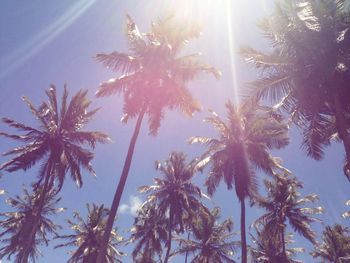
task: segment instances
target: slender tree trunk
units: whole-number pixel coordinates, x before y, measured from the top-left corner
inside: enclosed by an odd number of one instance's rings
[[[38,208],[35,215],[34,216],[33,224],[29,233],[25,248],[21,259],[20,258],[20,263],[27,263],[29,258],[31,245],[35,243],[35,238],[38,227],[39,222],[39,218],[42,212],[45,202],[45,200],[49,186],[50,173],[48,172],[45,179],[43,188],[40,189],[41,192],[39,197],[40,199],[38,203]]]
[[[243,197],[240,201],[241,205],[241,236],[242,252],[241,258],[242,256],[242,263],[247,263],[247,250],[246,235],[245,218],[245,200]]]
[[[167,249],[166,254],[164,259],[164,263],[168,263],[170,253],[171,249],[172,235],[173,216],[172,208],[171,210],[170,208],[169,215],[169,219],[168,232],[168,236]]]
[[[188,251],[186,251],[185,258],[185,263],[188,263]],[[190,232],[188,232],[187,240],[189,241],[190,239]]]
[[[284,229],[284,227],[281,232],[282,249],[283,256],[285,259],[287,259],[285,244],[285,240]]]
[[[335,106],[336,124],[339,136],[343,143],[345,149],[347,161],[350,166],[350,135],[348,131],[349,128],[346,122],[346,120],[342,109],[338,92],[335,92],[334,97]],[[350,177],[347,178],[350,180]]]
[[[122,172],[114,197],[105,228],[103,237],[101,241],[100,248],[101,246],[97,259],[96,263],[105,263],[104,260],[107,250],[108,242],[110,238],[110,235],[119,205],[121,198],[130,169],[132,159],[135,146],[140,130],[142,122],[146,109],[144,108],[140,113],[137,119],[136,125],[130,142],[126,158],[124,164]]]

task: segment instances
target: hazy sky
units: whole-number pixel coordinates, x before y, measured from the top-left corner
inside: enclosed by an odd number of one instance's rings
[[[172,12],[180,19],[199,20],[203,26],[203,35],[188,47],[187,52],[199,51],[203,53],[203,59],[223,72],[222,79],[218,81],[211,77],[206,76],[195,82],[189,84],[189,88],[202,103],[204,111],[190,120],[177,112],[168,112],[156,138],[148,136],[147,125],[143,126],[136,148],[132,166],[122,200],[116,225],[122,235],[127,236],[133,220],[133,216],[143,197],[136,192],[139,186],[152,183],[152,178],[158,175],[154,170],[154,160],[166,160],[171,151],[185,151],[190,159],[199,155],[204,148],[197,146],[189,146],[185,141],[192,135],[215,135],[215,131],[201,120],[208,115],[209,107],[224,116],[224,102],[229,99],[236,101],[236,94],[244,94],[246,82],[256,78],[256,72],[242,62],[237,53],[239,47],[248,44],[256,48],[265,50],[267,46],[256,27],[255,22],[271,12],[271,1],[255,0],[237,0],[230,6],[226,0],[145,0],[111,1],[82,0],[76,1],[34,0],[30,1],[10,0],[1,0],[0,5],[0,116],[7,116],[32,125],[35,122],[20,97],[26,94],[36,105],[45,99],[44,92],[52,82],[57,86],[58,93],[62,94],[63,84],[67,83],[71,94],[82,88],[89,90],[91,99],[100,82],[119,75],[104,68],[92,58],[98,52],[126,51],[123,29],[125,22],[125,14],[130,14],[143,31],[148,30],[151,21]],[[60,195],[62,197],[61,206],[69,209],[55,219],[67,230],[64,219],[72,217],[73,211],[79,211],[82,215],[86,215],[85,203],[92,202],[109,206],[113,197],[134,125],[133,120],[127,125],[120,124],[121,110],[121,100],[117,96],[94,100],[93,107],[103,106],[88,128],[106,132],[113,139],[113,143],[97,147],[93,164],[97,173],[97,179],[85,173],[83,188],[78,190],[68,175]],[[349,225],[349,221],[341,219],[340,214],[346,210],[345,201],[350,198],[349,184],[342,173],[342,165],[344,154],[343,145],[334,145],[327,149],[323,162],[316,162],[306,157],[300,148],[300,136],[294,129],[291,133],[291,143],[285,150],[274,153],[284,159],[284,163],[304,184],[303,194],[314,193],[321,195],[321,203],[326,209],[326,214],[321,217],[327,225],[337,222]],[[8,207],[4,202],[7,197],[19,193],[23,183],[28,185],[36,179],[36,168],[25,173],[19,172],[11,174],[5,173],[1,181],[1,187],[7,190],[8,194],[0,197],[0,212],[6,211]],[[222,207],[222,218],[232,217],[235,224],[235,231],[239,230],[239,206],[234,191],[229,191],[222,185],[214,196],[212,203]],[[42,249],[44,256],[38,262],[62,263],[68,259],[67,250],[51,248],[58,242],[54,241],[50,247]],[[247,226],[260,214],[256,208],[248,208]],[[15,145],[0,137],[0,152],[4,151]],[[304,239],[297,237],[296,246],[312,247]],[[205,174],[195,178],[199,185],[203,185]],[[299,257],[307,262],[313,262],[306,254]],[[318,231],[323,228],[321,224],[314,224],[313,228]],[[1,123],[0,130],[8,129]],[[130,254],[130,249],[119,248]],[[0,157],[0,163],[4,162],[6,158]],[[183,262],[180,258],[172,262]],[[131,262],[130,258],[122,262]],[[258,174],[262,179],[264,174]]]

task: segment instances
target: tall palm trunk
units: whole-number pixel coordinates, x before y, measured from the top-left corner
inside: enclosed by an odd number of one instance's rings
[[[172,209],[170,209],[169,214],[169,219],[168,232],[168,236],[167,249],[166,254],[164,259],[164,263],[168,263],[170,253],[171,249],[172,237],[172,232],[173,218],[173,214]]]
[[[242,252],[241,250],[242,256],[242,263],[247,263],[247,250],[246,235],[245,218],[245,200],[243,197],[241,200],[240,198],[241,210],[241,236]]]
[[[186,251],[185,258],[185,263],[188,263],[188,251]],[[188,232],[187,241],[191,240],[190,239],[190,232]]]
[[[110,235],[119,205],[121,198],[130,169],[132,159],[135,146],[140,130],[142,122],[146,109],[145,107],[140,113],[138,117],[132,137],[130,141],[129,147],[120,179],[115,193],[113,201],[105,228],[102,240],[101,239],[100,250],[97,259],[96,263],[105,263],[104,260],[107,250],[108,242],[110,238]]]
[[[38,207],[33,219],[33,224],[31,227],[30,232],[28,235],[28,237],[25,248],[22,250],[24,251],[22,255],[21,259],[19,259],[20,263],[27,263],[29,258],[30,250],[31,246],[35,243],[36,230],[37,232],[39,222],[39,218],[42,212],[43,207],[44,207],[46,195],[49,188],[48,185],[49,187],[50,172],[47,172],[47,174],[45,178],[44,185],[42,189],[39,197],[40,199],[38,203]]]
[[[350,135],[348,131],[349,128],[346,122],[345,116],[341,106],[339,94],[338,92],[335,92],[334,96],[335,108],[336,124],[340,139],[344,142],[343,143],[345,149],[347,161],[350,166]],[[348,179],[350,180],[350,178],[348,175]]]
[[[285,242],[284,227],[281,232],[282,249],[283,256],[285,259],[287,259],[286,251]]]

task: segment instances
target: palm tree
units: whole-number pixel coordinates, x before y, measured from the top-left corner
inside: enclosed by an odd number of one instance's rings
[[[291,258],[297,253],[305,252],[305,249],[301,248],[286,248],[285,254],[280,250],[281,242],[280,237],[275,237],[271,236],[265,225],[261,228],[255,227],[256,233],[257,233],[257,237],[252,236],[252,240],[256,247],[251,248],[252,262],[257,263],[302,263],[302,261],[296,260]],[[292,236],[291,234],[286,236],[285,242],[286,244],[293,243]]]
[[[350,262],[350,232],[349,228],[337,224],[333,226],[327,226],[323,232],[322,236],[323,242],[315,247],[314,251],[310,254],[315,258],[320,258],[328,262],[341,263],[345,263]]]
[[[57,203],[60,201],[60,198],[56,198],[55,193],[53,190],[45,194],[45,197],[43,207],[39,210],[39,202],[43,202],[40,195],[42,192],[37,189],[31,193],[25,188],[23,188],[23,197],[17,196],[7,199],[7,203],[15,210],[11,212],[0,213],[0,216],[5,219],[0,220],[0,227],[4,230],[0,234],[0,242],[6,244],[0,250],[0,259],[6,256],[9,261],[14,254],[15,256],[15,263],[29,262],[28,261],[29,256],[34,263],[40,252],[37,247],[38,246],[43,244],[47,246],[49,241],[48,239],[48,235],[56,232],[60,227],[53,222],[49,217],[66,210],[62,208],[56,208]],[[28,235],[32,229],[33,222],[38,220],[37,226],[35,229],[34,242]]]
[[[141,263],[155,263],[161,261],[162,253],[162,243],[166,243],[168,238],[167,223],[165,217],[160,217],[158,213],[157,208],[153,203],[146,203],[139,209],[135,218],[134,224],[132,230],[132,234],[130,240],[131,243],[136,243],[132,254],[134,262]]]
[[[55,246],[55,248],[69,246],[73,246],[77,247],[68,261],[68,263],[95,263],[100,249],[100,241],[103,235],[104,227],[106,223],[109,211],[109,210],[102,205],[98,206],[94,204],[91,205],[87,204],[88,216],[86,221],[75,211],[74,216],[77,222],[66,220],[75,234],[63,235],[59,235],[55,238],[68,240],[68,242]],[[125,254],[116,249],[123,240],[114,229],[109,240],[107,253],[104,262],[111,263],[118,262],[122,262],[119,258]]]
[[[125,124],[129,119],[136,118],[136,125],[131,139],[121,175],[114,197],[108,222],[106,228],[103,247],[105,247],[108,236],[113,224],[128,175],[136,142],[138,137],[143,119],[147,114],[150,134],[156,135],[166,109],[178,109],[190,116],[200,110],[199,103],[192,96],[187,87],[187,83],[193,80],[201,73],[212,73],[217,79],[220,75],[217,70],[201,62],[199,54],[192,54],[180,57],[181,52],[189,40],[199,36],[199,29],[190,25],[176,26],[171,18],[160,20],[152,24],[150,32],[142,34],[132,19],[127,16],[126,36],[129,46],[129,53],[113,52],[109,54],[99,54],[95,57],[106,66],[123,75],[102,83],[97,93],[98,97],[108,96],[116,93],[124,95],[123,116],[122,120]],[[100,257],[98,263],[102,263]]]
[[[224,220],[221,224],[217,222],[220,217],[220,210],[216,207],[209,215],[207,214],[201,215],[194,218],[191,229],[192,231],[194,240],[179,238],[180,246],[173,254],[193,254],[194,256],[191,262],[196,263],[206,263],[215,262],[219,263],[223,262],[232,263],[236,262],[231,258],[239,244],[239,242],[232,240],[233,233],[231,233],[233,225],[233,222],[229,219]]]
[[[350,83],[350,13],[347,9],[345,0],[324,0],[320,1],[308,0],[302,3],[293,0],[277,5],[274,15],[262,21],[260,27],[272,46],[272,52],[268,54],[249,48],[243,48],[242,52],[247,61],[253,63],[255,67],[262,70],[262,77],[253,83],[253,95],[262,99],[268,98],[273,102],[278,102],[275,109],[281,109],[289,113],[293,122],[302,129],[303,140],[302,145],[308,155],[318,160],[323,157],[323,149],[335,138],[343,142],[347,158],[344,167],[344,171],[350,181],[350,103],[349,81]]]
[[[205,120],[211,124],[216,128],[219,134],[219,138],[199,137],[192,137],[189,143],[199,143],[207,145],[207,150],[203,155],[202,160],[202,164],[211,164],[210,172],[206,181],[206,184],[209,195],[213,195],[222,178],[230,191],[235,185],[236,194],[241,205],[241,226],[242,260],[243,263],[247,263],[247,252],[245,222],[245,199],[249,197],[254,197],[256,190],[255,169],[260,169],[267,174],[274,175],[276,169],[287,171],[278,163],[278,159],[273,157],[269,153],[269,149],[278,149],[287,145],[289,140],[287,134],[288,128],[277,116],[273,117],[264,109],[259,110],[259,108],[252,100],[246,100],[239,108],[235,108],[230,101],[226,105],[228,114],[226,122],[219,117],[214,111],[211,116]]]
[[[185,228],[186,222],[188,222],[195,216],[197,211],[205,211],[206,209],[199,200],[202,196],[201,190],[191,182],[194,175],[200,170],[196,159],[187,164],[186,161],[186,156],[182,153],[177,153],[175,152],[170,154],[169,159],[163,164],[156,162],[156,168],[165,178],[154,178],[154,185],[140,187],[139,191],[142,193],[149,193],[148,198],[147,196],[148,201],[156,206],[159,217],[167,218],[167,226],[168,236],[166,245],[167,249],[166,254],[164,259],[164,263],[167,263],[169,259],[171,249],[172,237],[172,232],[183,233]]]
[[[65,85],[63,94],[60,108],[59,109],[55,85],[45,92],[48,97],[48,102],[43,102],[37,109],[27,98],[23,98],[35,118],[40,123],[37,128],[29,126],[8,118],[2,118],[3,122],[9,126],[18,130],[23,134],[17,135],[0,132],[1,135],[24,144],[5,153],[4,156],[13,156],[13,158],[0,166],[0,170],[11,172],[22,170],[26,171],[39,162],[41,167],[38,176],[38,180],[35,184],[35,188],[40,189],[41,202],[38,202],[38,216],[44,204],[45,195],[53,189],[55,181],[59,182],[55,191],[60,192],[65,179],[66,173],[70,172],[72,178],[80,188],[83,182],[81,172],[81,167],[93,174],[95,174],[90,162],[93,158],[93,153],[83,146],[87,143],[93,149],[97,143],[104,143],[108,141],[108,137],[104,134],[100,132],[84,131],[82,129],[99,109],[88,110],[91,102],[86,96],[88,92],[81,90],[74,95],[70,102],[67,101],[68,97],[68,92]],[[27,233],[30,238],[28,240],[28,251],[35,239],[35,234],[38,221],[34,220],[32,225],[32,229]]]
[[[316,243],[315,234],[311,229],[310,223],[314,222],[319,220],[309,215],[310,214],[321,213],[325,210],[321,207],[305,207],[305,203],[319,201],[318,195],[312,194],[308,195],[301,199],[297,188],[302,188],[302,184],[295,179],[294,177],[290,178],[276,177],[275,181],[264,180],[265,186],[267,193],[267,197],[258,199],[258,205],[268,211],[256,220],[255,225],[262,225],[266,233],[270,239],[278,240],[276,248],[280,250],[277,252],[287,259],[285,233],[287,220],[293,229],[314,244]]]

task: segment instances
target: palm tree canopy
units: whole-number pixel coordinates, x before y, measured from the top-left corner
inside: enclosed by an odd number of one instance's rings
[[[236,107],[230,102],[226,102],[227,114],[227,120],[221,119],[215,112],[211,112],[211,116],[205,120],[212,125],[219,133],[219,138],[199,137],[193,137],[189,139],[190,143],[199,143],[207,145],[207,150],[203,155],[201,165],[211,163],[210,173],[207,179],[206,184],[209,194],[212,195],[223,178],[229,190],[235,185],[237,196],[241,200],[248,196],[252,196],[256,191],[256,182],[254,172],[256,168],[260,169],[267,174],[274,175],[276,170],[288,171],[281,166],[278,158],[272,157],[269,152],[270,149],[279,149],[287,145],[289,141],[287,133],[288,127],[279,116],[272,116],[266,108],[260,108],[253,100],[246,100],[240,107]]]
[[[195,212],[204,207],[199,200],[202,196],[200,188],[195,185],[191,181],[193,177],[200,169],[196,159],[186,164],[186,156],[182,153],[172,152],[168,160],[167,159],[164,163],[156,162],[156,168],[164,177],[154,179],[154,185],[140,187],[139,190],[142,193],[148,193],[147,202],[152,203],[157,206],[159,216],[165,216],[170,210],[173,215],[173,227],[176,228],[176,232],[183,232],[185,222],[194,215]]]
[[[227,219],[220,223],[218,223],[220,216],[220,210],[216,206],[211,213],[201,214],[192,220],[191,229],[194,238],[193,240],[178,238],[179,243],[179,248],[173,254],[187,254],[185,253],[193,254],[193,258],[191,262],[198,263],[207,262],[205,263],[216,262],[220,263],[223,262],[232,263],[236,262],[231,258],[239,245],[239,242],[232,240],[233,235],[232,231],[233,223],[231,219]]]
[[[303,262],[292,258],[298,253],[302,253],[306,250],[303,248],[286,248],[286,257],[282,252],[280,248],[282,240],[278,237],[272,237],[268,229],[266,229],[267,224],[260,229],[260,228],[255,227],[257,235],[256,237],[252,236],[252,241],[255,246],[251,248],[251,253],[254,263],[303,263]],[[294,242],[290,233],[285,240],[287,244],[295,243]]]
[[[64,181],[66,172],[70,172],[72,178],[79,187],[83,184],[80,166],[94,174],[91,164],[93,157],[93,153],[83,146],[86,144],[93,148],[99,143],[106,143],[108,140],[108,136],[100,132],[92,131],[85,131],[81,129],[87,124],[98,109],[88,110],[91,102],[87,97],[87,91],[80,90],[68,102],[68,92],[65,85],[60,108],[59,106],[55,86],[52,85],[46,92],[48,98],[48,102],[43,102],[39,107],[35,107],[27,98],[23,98],[35,118],[39,123],[38,127],[32,127],[8,118],[2,118],[3,122],[9,126],[18,130],[23,134],[18,135],[0,132],[1,135],[22,143],[22,145],[6,152],[3,156],[12,156],[13,158],[0,166],[0,170],[5,170],[9,172],[20,170],[25,171],[40,162],[41,166],[39,177],[38,186],[46,176],[51,176],[51,183],[56,179],[58,182],[58,189],[61,189]]]
[[[0,220],[0,228],[4,229],[0,234],[0,242],[6,244],[0,250],[0,258],[6,257],[10,260],[11,256],[15,255],[16,258],[14,262],[18,263],[22,262],[24,250],[27,246],[29,235],[34,224],[34,221],[37,217],[38,223],[35,232],[35,237],[34,241],[31,245],[29,255],[34,263],[40,252],[37,247],[38,246],[43,244],[47,246],[49,241],[48,236],[50,234],[57,234],[57,230],[61,227],[56,225],[49,217],[65,210],[64,208],[55,208],[60,199],[55,197],[55,193],[53,190],[45,195],[44,204],[40,214],[38,216],[38,204],[40,201],[40,188],[32,193],[31,193],[25,188],[23,188],[23,196],[16,196],[13,198],[9,198],[6,202],[15,210],[11,212],[0,213],[0,216],[4,219]]]
[[[321,258],[328,261],[333,262],[339,263],[344,262],[350,262],[350,232],[349,228],[337,224],[333,226],[326,226],[325,230],[323,231],[322,236],[323,242],[315,247],[315,250],[310,254],[315,258]]]
[[[73,252],[71,257],[68,262],[71,263],[76,263],[81,262],[92,263],[96,262],[96,258],[99,250],[99,244],[102,237],[105,224],[108,216],[109,210],[102,205],[98,206],[94,204],[91,205],[87,204],[88,216],[87,220],[85,220],[75,211],[74,216],[77,222],[74,222],[68,219],[67,221],[74,233],[69,235],[59,235],[55,238],[68,240],[68,242],[55,246],[57,248],[67,246],[74,246],[78,248]],[[119,258],[125,254],[116,249],[118,248],[123,240],[114,229],[111,234],[106,257],[106,263],[122,262]]]
[[[131,229],[132,234],[129,242],[135,243],[134,249],[132,253],[133,259],[135,262],[140,263],[145,262],[143,263],[158,262],[161,258],[163,249],[162,247],[162,243],[166,243],[168,234],[167,231],[167,225],[166,221],[164,217],[160,217],[158,213],[157,208],[154,204],[150,203],[146,203],[139,209],[135,218],[132,230]]]
[[[271,44],[272,50],[269,54],[263,53],[248,47],[242,49],[242,53],[246,60],[262,71],[262,77],[253,83],[253,95],[263,99],[268,98],[274,102],[278,102],[275,109],[283,109],[289,113],[293,122],[302,129],[303,137],[302,146],[308,155],[318,160],[322,158],[324,147],[330,144],[331,140],[339,137],[340,125],[335,122],[336,110],[336,93],[346,122],[350,124],[350,91],[349,87],[350,79],[350,13],[344,0],[317,0],[297,1],[292,0],[277,4],[274,14],[259,24],[263,34]],[[349,164],[346,164],[344,171],[350,174]]]
[[[305,207],[306,203],[313,202],[320,200],[316,194],[311,194],[301,198],[298,189],[302,188],[302,184],[294,177],[290,178],[278,177],[273,181],[266,180],[264,181],[267,192],[267,198],[259,198],[258,205],[266,210],[266,213],[257,219],[255,224],[262,224],[269,235],[279,240],[281,231],[285,231],[286,224],[287,220],[294,230],[295,231],[302,235],[311,242],[316,243],[315,234],[311,229],[310,223],[320,221],[320,220],[309,215],[311,214],[323,213],[324,209],[321,207]]]
[[[126,35],[129,46],[129,53],[113,52],[109,54],[97,54],[96,59],[113,70],[122,74],[120,77],[102,83],[96,94],[99,97],[108,96],[117,93],[122,93],[124,97],[124,103],[123,107],[124,115],[122,119],[125,123],[129,118],[133,118],[143,111],[148,115],[150,133],[154,135],[156,134],[163,116],[165,108],[173,109],[178,108],[186,114],[191,115],[200,109],[199,104],[192,96],[188,90],[186,84],[197,77],[200,72],[212,73],[217,79],[221,74],[212,67],[204,63],[200,59],[200,54],[193,54],[182,56],[182,50],[188,42],[190,40],[199,36],[199,31],[197,27],[188,25],[176,26],[173,19],[169,18],[152,23],[150,32],[145,33],[141,33],[135,23],[130,16],[127,16]]]

